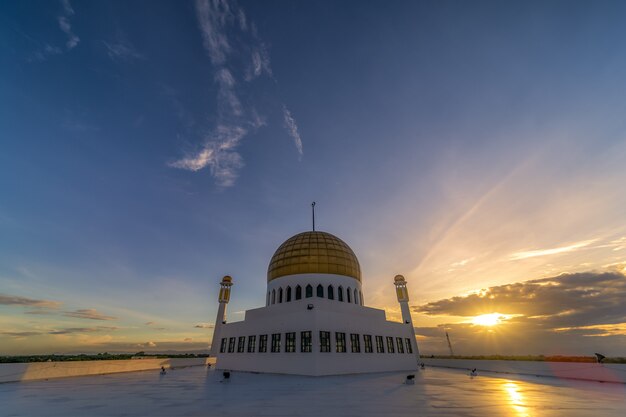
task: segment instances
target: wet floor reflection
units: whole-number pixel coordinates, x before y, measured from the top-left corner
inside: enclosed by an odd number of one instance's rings
[[[528,404],[526,403],[526,399],[523,393],[519,382],[516,382],[508,380],[503,380],[501,387],[503,391],[507,394],[508,399],[508,403],[513,412],[515,416],[522,417],[531,417],[531,414],[528,409]]]

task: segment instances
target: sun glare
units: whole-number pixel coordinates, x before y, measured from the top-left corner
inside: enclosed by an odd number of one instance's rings
[[[472,319],[472,324],[476,325],[487,326],[493,326],[498,324],[502,322],[503,315],[498,313],[493,313],[489,314],[485,314],[477,316]]]

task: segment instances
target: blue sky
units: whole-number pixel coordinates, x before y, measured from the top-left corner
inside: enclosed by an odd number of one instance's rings
[[[293,234],[310,228],[310,202],[317,201],[317,227],[339,236],[353,248],[362,263],[366,304],[399,316],[390,281],[397,272],[407,276],[416,323],[424,329],[421,342],[428,352],[442,350],[441,326],[457,323],[469,353],[494,353],[495,346],[481,344],[479,327],[464,324],[474,315],[502,313],[503,328],[521,312],[442,310],[438,302],[505,285],[583,272],[605,283],[604,273],[623,274],[626,266],[625,121],[626,29],[621,20],[626,8],[622,2],[242,2],[226,1],[38,2],[22,1],[0,5],[0,283],[0,340],[8,353],[161,349],[198,350],[208,343],[216,310],[217,284],[224,273],[235,278],[230,318],[241,319],[243,310],[263,304],[267,263],[279,244]],[[625,346],[626,309],[610,317],[603,315],[585,326],[611,325],[621,331],[587,334],[573,322],[557,328],[576,333],[583,352],[601,342],[617,352]],[[556,335],[553,344],[527,347],[540,353],[561,353],[568,344]]]

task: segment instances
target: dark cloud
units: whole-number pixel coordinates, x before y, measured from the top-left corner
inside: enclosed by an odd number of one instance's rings
[[[45,300],[31,299],[26,297],[14,296],[9,295],[0,293],[0,305],[13,305],[54,309],[55,308],[59,308],[61,304],[60,302]]]
[[[80,309],[70,312],[64,312],[63,315],[69,317],[84,319],[97,320],[101,320],[105,321],[110,320],[117,320],[117,317],[103,315],[94,309]]]
[[[119,329],[118,327],[110,326],[99,326],[95,327],[77,327],[67,328],[48,330],[43,332],[35,331],[12,332],[10,331],[0,333],[7,336],[16,337],[25,337],[36,336],[45,334],[52,335],[57,335],[89,333],[98,332],[113,331]]]
[[[78,333],[86,333],[95,332],[99,330],[96,328],[66,328],[64,329],[56,330],[52,330],[48,332],[48,334],[55,335],[67,334]]]
[[[412,307],[413,312],[427,315],[450,316],[472,317],[484,314],[497,313],[511,316],[503,324],[491,327],[480,326],[469,323],[448,324],[437,327],[416,327],[416,332],[424,348],[429,346],[439,352],[446,352],[445,328],[449,333],[453,343],[467,354],[557,354],[562,353],[573,354],[588,353],[594,349],[601,351],[613,350],[617,353],[626,346],[626,297],[626,276],[616,272],[588,272],[572,274],[564,274],[554,277],[492,287],[471,295],[455,297]]]
[[[57,314],[57,312],[52,310],[41,309],[37,309],[35,310],[25,311],[24,314],[35,315],[52,315]]]
[[[12,337],[16,337],[17,338],[35,336],[43,334],[39,332],[29,331],[25,331],[23,332],[2,332],[1,334]]]

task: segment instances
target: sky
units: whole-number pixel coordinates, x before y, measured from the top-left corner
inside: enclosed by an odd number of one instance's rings
[[[217,310],[218,283],[225,273],[235,280],[227,319],[242,320],[244,310],[264,305],[267,267],[274,250],[288,237],[311,228],[310,202],[316,201],[316,226],[347,241],[361,262],[365,305],[386,310],[388,319],[401,319],[392,283],[396,273],[406,276],[418,342],[423,354],[447,354],[446,330],[456,354],[594,354],[625,356],[626,339],[626,41],[624,2],[303,1],[7,1],[0,5],[0,355],[156,351],[207,351]]]

